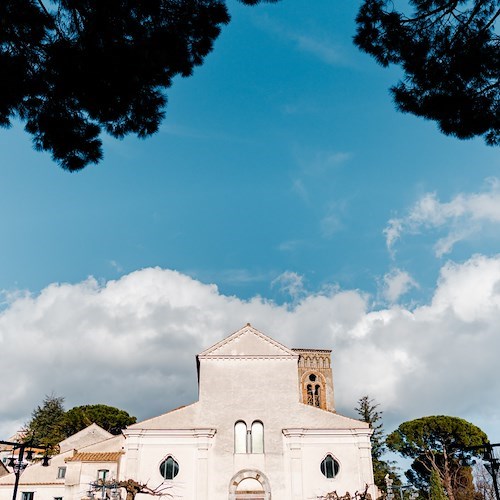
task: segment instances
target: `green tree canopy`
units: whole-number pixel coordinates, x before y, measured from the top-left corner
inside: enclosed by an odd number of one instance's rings
[[[101,404],[95,405],[87,405],[75,407],[67,411],[65,415],[65,432],[68,437],[77,432],[94,423],[95,423],[107,431],[113,434],[120,434],[121,430],[127,426],[132,424],[137,421],[136,417],[129,415],[126,411],[113,407]]]
[[[429,484],[432,471],[437,474],[449,500],[458,500],[463,498],[464,487],[470,492],[470,484],[467,471],[470,475],[470,467],[463,464],[474,455],[479,456],[479,451],[464,451],[465,447],[480,445],[488,441],[486,434],[475,425],[460,418],[448,416],[429,416],[406,422],[401,425],[387,437],[386,444],[390,450],[400,453],[404,457],[414,459],[413,471],[421,471],[417,474],[421,481],[427,477],[427,484]],[[415,483],[415,476],[409,473],[408,478]]]
[[[41,406],[37,406],[33,411],[29,422],[24,432],[26,441],[30,441],[35,446],[48,447],[50,453],[53,453],[56,445],[61,441],[67,437],[64,432],[65,412],[63,404],[64,402],[64,397],[58,397],[52,394],[45,397]]]
[[[448,500],[443,489],[439,476],[436,471],[433,470],[430,475],[429,499],[430,500]]]
[[[379,404],[366,395],[358,400],[358,405],[355,409],[362,421],[369,423],[370,427],[373,431],[371,438],[371,451],[374,476],[374,481],[377,487],[382,490],[386,489],[385,477],[388,473],[392,478],[395,485],[401,484],[399,477],[391,463],[382,459],[382,456],[386,450],[384,433],[382,419],[383,412],[378,410]]]
[[[112,434],[119,434],[123,428],[136,422],[136,417],[129,415],[126,411],[113,407],[101,404],[80,406],[64,411],[64,398],[53,395],[45,397],[42,405],[33,410],[31,419],[24,430],[25,440],[32,442],[34,446],[48,447],[51,454],[57,452],[57,446],[61,441],[92,424],[95,423]]]
[[[383,66],[394,64],[400,66],[404,73],[403,79],[391,88],[395,103],[399,110],[417,115],[437,122],[442,132],[464,139],[483,135],[487,144],[496,145],[500,144],[500,83],[499,79],[500,51],[499,37],[494,25],[500,13],[499,0],[399,0],[363,0],[357,19],[357,33],[354,42],[360,49],[370,54]]]
[[[13,116],[26,122],[25,129],[33,136],[34,148],[52,153],[53,159],[66,169],[72,171],[80,169],[91,163],[97,163],[102,157],[102,142],[99,136],[102,129],[118,139],[132,132],[142,139],[156,132],[163,117],[167,99],[165,92],[175,75],[188,76],[210,51],[223,26],[230,21],[225,0],[1,0],[0,8],[0,126],[9,127]],[[247,5],[256,4],[266,0],[240,0]]]
[[[379,404],[377,403],[367,395],[358,400],[358,405],[355,410],[361,418],[359,419],[364,422],[369,423],[370,427],[373,431],[371,438],[372,452],[372,457],[377,458],[381,457],[385,450],[385,444],[382,417],[383,412],[378,410]]]

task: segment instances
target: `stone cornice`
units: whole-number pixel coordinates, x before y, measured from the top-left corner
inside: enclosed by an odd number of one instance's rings
[[[43,481],[37,482],[26,482],[20,481],[18,486],[52,486],[56,485],[59,486],[63,485],[64,487],[64,481],[56,482],[41,482]],[[14,482],[10,483],[0,483],[0,486],[14,486]]]
[[[284,360],[291,359],[296,360],[300,356],[293,354],[294,355],[286,354],[281,355],[279,354],[265,354],[259,355],[237,354],[232,354],[216,355],[211,354],[207,355],[198,355],[198,359],[203,360],[207,359],[214,360],[221,360],[225,359],[238,360],[246,360],[267,359],[271,359]]]
[[[291,348],[292,351],[302,353],[320,353],[329,354],[333,351],[330,349],[319,349],[301,348]]]
[[[360,436],[370,436],[372,432],[370,428],[348,428],[342,429],[320,428],[310,429],[312,428],[288,428],[281,431],[286,438],[302,438],[304,437],[309,438],[331,436]]]
[[[122,431],[126,437],[132,437],[155,438],[161,437],[180,438],[192,437],[193,438],[213,438],[218,430],[211,428],[196,428],[194,429],[126,429]]]

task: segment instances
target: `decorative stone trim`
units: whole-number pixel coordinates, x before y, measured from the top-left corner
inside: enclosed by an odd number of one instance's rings
[[[263,473],[257,470],[248,469],[244,469],[234,475],[230,482],[229,489],[229,500],[237,500],[236,494],[239,483],[245,479],[249,479],[249,478],[257,480],[262,486],[264,490],[264,500],[271,500],[271,492],[269,480],[267,478]]]
[[[218,350],[230,343],[239,337],[247,333],[251,333],[263,340],[277,349],[285,355],[294,357],[297,355],[293,351],[282,344],[269,337],[253,327],[248,322],[247,325],[226,338],[220,341],[196,356],[199,359],[204,359],[207,357],[213,357]]]

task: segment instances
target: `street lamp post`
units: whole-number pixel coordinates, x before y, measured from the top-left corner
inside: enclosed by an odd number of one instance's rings
[[[404,490],[410,490],[409,500],[414,500],[418,497],[418,493],[414,490],[412,485],[399,485],[393,486],[393,479],[387,474],[384,479],[385,479],[387,490],[387,495],[386,500],[396,500],[395,498],[394,489],[398,489],[401,500],[404,500]]]
[[[385,478],[387,493],[387,500],[394,500],[393,485],[393,479],[388,475],[390,474],[386,474]]]
[[[500,446],[500,443],[494,444],[489,443],[485,443],[484,448],[485,450],[483,458],[488,463],[484,465],[492,477],[496,499],[500,500],[500,495],[498,483],[498,474],[500,467],[500,460],[495,457],[494,452],[494,447]]]
[[[16,460],[13,455],[9,460],[8,466],[12,467],[15,476],[15,480],[12,500],[16,500],[17,493],[19,484],[20,476],[29,464],[29,460],[32,460],[33,456],[32,443],[19,443],[0,440],[0,444],[12,446],[12,452],[19,450],[18,457]],[[42,460],[42,466],[47,467],[49,464],[49,460],[47,455],[45,455]],[[26,461],[25,458],[25,450],[26,452]]]
[[[119,500],[120,498],[119,485],[117,481],[112,479],[108,481],[104,479],[100,479],[89,483],[89,490],[87,493],[87,497],[91,500],[99,500],[99,496],[96,497],[95,493],[100,492],[100,499],[105,500],[109,498],[106,490],[111,490],[111,500]]]
[[[455,447],[463,451],[476,451],[483,450],[483,460],[486,462],[485,467],[490,474],[492,478],[495,494],[496,500],[500,500],[500,494],[498,482],[498,473],[500,469],[500,460],[494,456],[494,447],[500,447],[500,443],[492,444],[488,442],[484,442],[483,444],[475,446],[463,447]]]

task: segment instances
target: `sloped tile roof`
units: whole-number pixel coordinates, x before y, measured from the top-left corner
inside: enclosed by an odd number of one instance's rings
[[[84,462],[117,462],[123,453],[124,452],[119,451],[119,452],[80,452],[75,453],[72,457],[66,459],[65,462],[75,462],[79,461]]]

